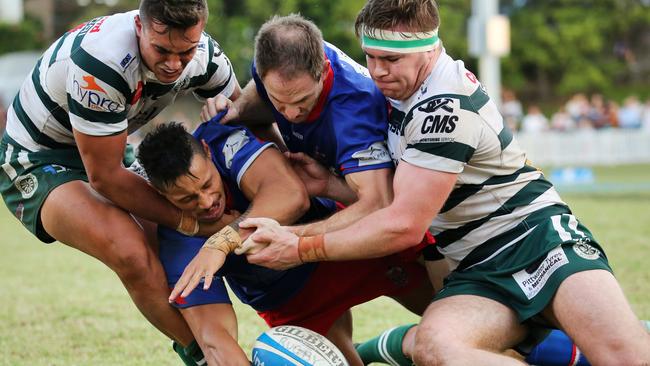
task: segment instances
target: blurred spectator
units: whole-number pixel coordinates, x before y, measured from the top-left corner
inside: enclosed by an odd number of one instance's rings
[[[607,113],[605,105],[605,100],[601,94],[593,94],[591,98],[591,102],[587,113],[587,117],[590,121],[593,127],[597,129],[605,128],[610,126],[610,122],[607,117]]]
[[[648,98],[645,103],[643,111],[642,128],[646,131],[650,131],[650,98]]]
[[[619,127],[619,121],[618,116],[619,108],[619,104],[612,100],[609,100],[606,104],[606,115],[609,121],[611,127]]]
[[[522,120],[521,131],[527,133],[536,133],[545,131],[549,129],[549,125],[548,120],[541,111],[537,105],[531,105],[528,109],[526,116],[524,116]]]
[[[501,111],[505,121],[508,127],[513,131],[517,131],[522,120],[523,114],[523,110],[522,106],[520,102],[513,91],[508,89],[504,89],[502,97],[502,102]]]
[[[566,110],[573,119],[574,121],[579,122],[586,118],[590,109],[589,103],[587,97],[583,94],[578,93],[574,95],[566,104]]]
[[[643,107],[636,96],[630,96],[625,99],[622,107],[619,109],[618,114],[619,126],[622,128],[640,128],[642,121]]]
[[[559,111],[552,115],[550,125],[550,129],[558,131],[570,131],[576,129],[576,123],[568,112],[567,112],[565,107],[561,107]]]

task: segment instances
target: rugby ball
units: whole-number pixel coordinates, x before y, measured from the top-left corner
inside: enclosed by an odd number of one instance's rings
[[[323,336],[313,331],[302,327],[286,325],[274,327],[263,333],[258,337],[252,351],[252,364],[256,366],[306,366],[310,365],[321,366],[349,366],[342,353],[337,349],[335,345]]]

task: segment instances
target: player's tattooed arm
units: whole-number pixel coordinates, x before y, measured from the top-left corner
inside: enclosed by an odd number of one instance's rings
[[[250,207],[242,214],[219,231],[208,238],[202,248],[219,250],[220,251],[227,255],[232,252],[240,246],[241,246],[243,240],[240,232],[239,223],[245,219],[250,213],[252,206],[248,206]],[[248,236],[249,232],[245,232],[246,236]]]

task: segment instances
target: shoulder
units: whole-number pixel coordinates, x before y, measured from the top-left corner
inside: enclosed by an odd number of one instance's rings
[[[93,58],[111,66],[118,70],[126,68],[131,62],[139,57],[139,53],[134,21],[137,11],[133,11],[126,13],[120,13],[108,16],[98,17],[80,25],[76,31],[70,34],[74,38],[71,52],[86,52]]]
[[[127,12],[96,18],[77,27],[69,36],[73,37],[70,57],[76,66],[113,85],[126,95],[129,89],[133,88],[139,76],[139,68],[140,58],[134,22],[137,11]]]
[[[387,105],[386,99],[371,79],[367,69],[357,63],[333,45],[326,43],[325,46],[327,56],[330,61],[334,77],[334,81],[329,102],[334,113],[352,116],[359,114],[366,113],[370,110],[375,112],[384,113]]]

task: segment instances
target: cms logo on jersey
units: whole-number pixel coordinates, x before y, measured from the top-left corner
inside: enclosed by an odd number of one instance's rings
[[[424,120],[421,129],[421,134],[434,133],[450,133],[454,131],[456,127],[456,123],[458,122],[458,116],[452,115],[437,115],[433,116],[428,114]]]
[[[89,109],[101,111],[116,112],[119,108],[119,104],[106,97],[106,91],[99,85],[97,83],[94,76],[90,75],[82,76],[82,80],[80,83],[76,78],[73,82],[73,86],[77,96],[76,100],[80,102],[85,107]]]

